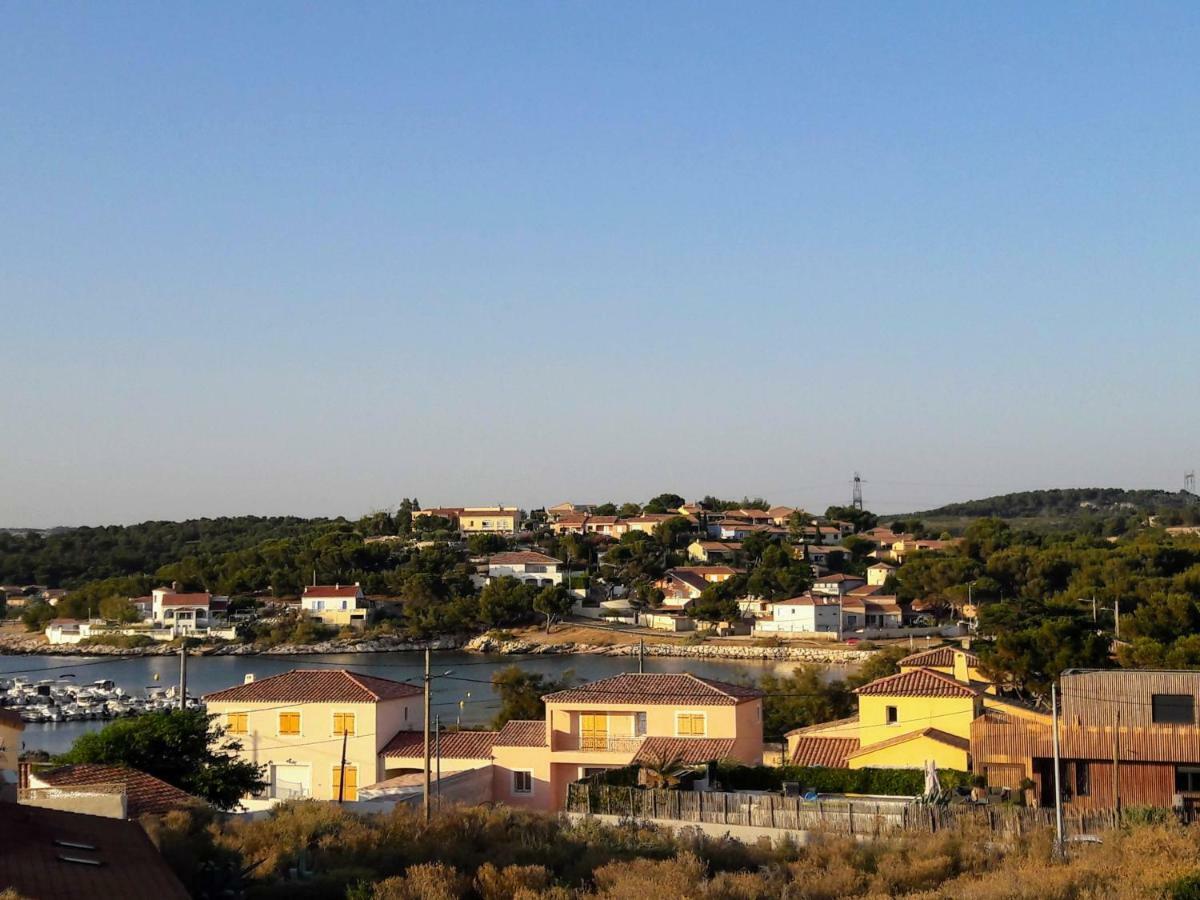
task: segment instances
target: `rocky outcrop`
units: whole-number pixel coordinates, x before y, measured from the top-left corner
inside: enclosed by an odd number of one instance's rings
[[[643,649],[647,656],[700,658],[738,660],[771,660],[835,664],[855,663],[867,659],[875,651],[855,649],[748,645],[647,643]],[[487,635],[481,635],[466,642],[461,649],[471,652],[514,655],[579,654],[614,656],[635,656],[640,650],[635,644],[610,645],[594,645],[576,642],[546,643],[516,639],[500,639]]]

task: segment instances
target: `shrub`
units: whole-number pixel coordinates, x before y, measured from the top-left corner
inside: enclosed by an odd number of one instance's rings
[[[781,790],[784,782],[796,782],[804,789],[813,789],[820,793],[838,793],[898,796],[915,796],[924,792],[924,773],[918,770],[904,769],[839,769],[833,768],[784,766],[780,767],[728,765],[723,764],[718,767],[717,779],[729,790]],[[970,785],[971,777],[969,773],[952,770],[940,770],[939,778],[944,789],[953,790]]]

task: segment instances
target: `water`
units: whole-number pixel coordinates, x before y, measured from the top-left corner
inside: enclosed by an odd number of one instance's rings
[[[446,724],[486,725],[500,706],[489,684],[493,671],[512,665],[556,679],[570,669],[576,678],[588,681],[637,670],[637,658],[597,656],[515,656],[471,654],[447,650],[433,653],[432,670],[435,675],[432,698],[433,710]],[[188,661],[188,695],[200,695],[243,683],[245,674],[252,673],[259,679],[296,668],[345,668],[400,681],[419,683],[424,670],[422,653],[389,653],[308,655],[302,656],[228,656],[190,657]],[[126,691],[139,697],[147,686],[169,686],[179,683],[179,657],[92,657],[0,656],[0,678],[20,673],[32,680],[67,677],[82,684],[109,678]],[[688,673],[729,681],[756,680],[767,674],[786,674],[798,665],[790,662],[738,660],[734,661],[665,657],[646,657],[646,672]],[[23,735],[24,747],[56,753],[66,751],[80,734],[103,727],[104,721],[27,724]],[[848,670],[830,666],[828,677],[844,677]]]

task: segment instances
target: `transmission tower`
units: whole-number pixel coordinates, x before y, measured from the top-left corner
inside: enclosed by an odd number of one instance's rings
[[[1194,470],[1185,473],[1184,480],[1184,490],[1188,492],[1195,493],[1196,489],[1196,474]]]
[[[853,491],[852,496],[852,507],[859,510],[863,510],[863,501],[862,488],[863,480],[858,472],[855,471],[852,482]]]

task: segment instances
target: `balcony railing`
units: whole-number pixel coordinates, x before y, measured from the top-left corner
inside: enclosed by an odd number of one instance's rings
[[[618,736],[586,734],[578,736],[575,747],[568,748],[582,751],[630,753],[635,752],[639,749],[645,738],[644,737]]]
[[[309,792],[302,783],[278,780],[269,784],[261,793],[257,795],[257,799],[264,800],[288,800],[301,799],[308,796]]]

